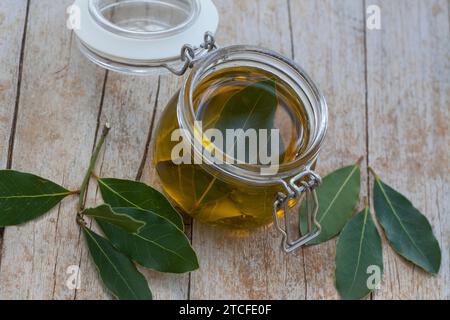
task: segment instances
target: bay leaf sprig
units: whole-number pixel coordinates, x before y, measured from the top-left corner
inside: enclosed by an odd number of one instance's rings
[[[78,195],[79,199],[75,219],[82,231],[92,259],[105,286],[117,299],[142,300],[152,299],[152,293],[145,278],[136,267],[136,263],[153,270],[169,273],[183,273],[193,271],[199,267],[197,256],[183,231],[184,227],[182,218],[161,193],[140,182],[108,178],[101,178],[94,174],[96,163],[103,145],[110,130],[110,126],[106,124],[92,155],[88,169],[79,190],[71,191],[46,179],[32,174],[9,170],[0,170],[0,227],[19,225],[41,217],[68,196]],[[85,208],[87,189],[92,177],[96,180],[105,203],[95,208]],[[93,231],[87,218],[97,222],[105,236],[100,235]]]
[[[380,280],[383,272],[381,239],[374,222],[373,218],[377,218],[389,243],[396,252],[404,258],[431,274],[438,274],[441,262],[441,252],[439,244],[433,233],[431,225],[425,216],[403,195],[382,181],[372,168],[368,169],[375,179],[372,193],[375,216],[372,216],[368,207],[358,214],[353,216],[354,209],[359,201],[360,170],[358,164],[342,168],[325,177],[322,184],[317,191],[319,203],[318,218],[324,233],[308,244],[319,244],[338,236],[335,261],[336,265],[335,273],[336,287],[342,298],[347,299],[356,299],[365,298],[376,286],[368,280],[375,275],[371,272],[377,272]],[[299,227],[302,233],[306,231],[305,207],[301,206]]]

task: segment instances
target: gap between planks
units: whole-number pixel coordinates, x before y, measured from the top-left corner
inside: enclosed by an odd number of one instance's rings
[[[287,0],[288,20],[290,37],[291,49],[291,58],[294,62],[295,60],[295,49],[294,38],[292,22],[291,0]],[[305,296],[305,300],[308,300],[308,290],[307,271],[305,259],[305,248],[303,247],[298,250],[301,250],[302,260],[302,265],[304,276],[304,283],[305,287],[304,292]]]
[[[140,181],[142,177],[145,166],[148,156],[149,148],[151,143],[154,127],[156,116],[158,109],[159,105],[159,101],[161,82],[161,76],[158,76],[158,78],[156,94],[152,117],[148,133],[143,152],[143,154],[141,162],[135,180]]]
[[[12,167],[13,156],[15,136],[16,129],[19,109],[20,98],[23,67],[24,54],[25,52],[26,37],[28,26],[29,11],[30,5],[30,0],[27,0],[24,23],[23,27],[21,44],[19,62],[18,74],[18,78],[16,86],[16,95],[15,99],[14,112],[12,121],[8,145],[8,153],[7,158],[6,169],[11,169]],[[0,267],[1,267],[3,248],[3,244],[4,228],[0,228]]]

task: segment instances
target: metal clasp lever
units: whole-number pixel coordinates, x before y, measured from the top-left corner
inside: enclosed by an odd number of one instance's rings
[[[176,70],[167,64],[161,65],[172,73],[178,76],[183,76],[188,69],[193,67],[193,64],[196,60],[196,54],[200,48],[201,49],[206,50],[207,54],[208,53],[218,48],[217,47],[214,36],[211,32],[206,32],[204,36],[204,40],[203,44],[201,44],[199,48],[197,48],[189,44],[186,44],[182,47],[180,57],[182,62],[184,63],[180,70]]]
[[[321,230],[321,226],[317,220],[318,204],[318,200],[315,188],[321,184],[321,178],[317,174],[310,170],[303,172],[290,180],[289,184],[283,181],[283,185],[288,193],[279,192],[273,206],[273,211],[275,226],[282,236],[282,247],[285,252],[290,253],[305,245],[320,234]],[[298,199],[298,204],[301,205],[302,201],[306,201],[307,227],[307,232],[295,240],[291,240],[289,229],[289,221],[288,214],[290,201]],[[280,209],[284,210],[283,218],[278,217],[278,213]],[[282,225],[281,219],[284,219],[284,228]],[[311,196],[313,201],[313,205],[311,208]]]

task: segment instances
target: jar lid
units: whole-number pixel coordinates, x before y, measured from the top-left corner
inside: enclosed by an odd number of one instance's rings
[[[205,32],[215,33],[218,26],[219,18],[217,9],[211,0],[76,0],[74,4],[79,10],[80,16],[80,25],[74,31],[79,41],[82,51],[89,59],[105,68],[128,73],[148,74],[156,68],[171,66],[181,64],[180,50],[186,44],[192,45],[196,51],[196,56],[201,56],[206,49],[200,47],[204,39]]]

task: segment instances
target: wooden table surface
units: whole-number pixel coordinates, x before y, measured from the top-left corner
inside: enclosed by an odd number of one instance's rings
[[[221,21],[217,39],[221,46],[236,44],[254,44],[279,51],[302,65],[323,91],[329,104],[330,127],[319,165],[319,173],[324,174],[364,156],[362,190],[367,197],[371,192],[371,184],[366,167],[371,165],[387,182],[405,194],[430,220],[442,248],[442,267],[438,276],[432,277],[395,255],[391,249],[384,245],[385,271],[381,288],[371,295],[371,299],[450,299],[450,195],[450,55],[449,0],[214,0],[219,9]],[[158,183],[152,163],[152,143],[155,126],[168,100],[180,86],[182,79],[169,75],[141,78],[107,72],[87,61],[77,50],[73,33],[66,28],[66,10],[72,0],[0,0],[0,167],[35,173],[73,189],[78,189],[85,171],[101,124],[108,120],[113,127],[97,170],[103,176],[141,180],[158,188]],[[334,299],[339,297],[333,285],[335,241],[301,250],[291,256],[281,253],[279,235],[270,227],[237,239],[229,233],[193,222],[187,228],[201,263],[201,270],[185,275],[168,275],[145,271],[157,299]],[[41,219],[19,227],[8,227],[2,234],[0,257],[0,299],[110,299],[100,283],[74,219],[76,205],[73,199],[64,202]],[[81,269],[81,289],[71,291],[65,286],[67,267],[78,264]],[[366,7],[373,4],[381,8],[381,30],[366,29]],[[90,205],[100,200],[94,186],[89,191]]]

